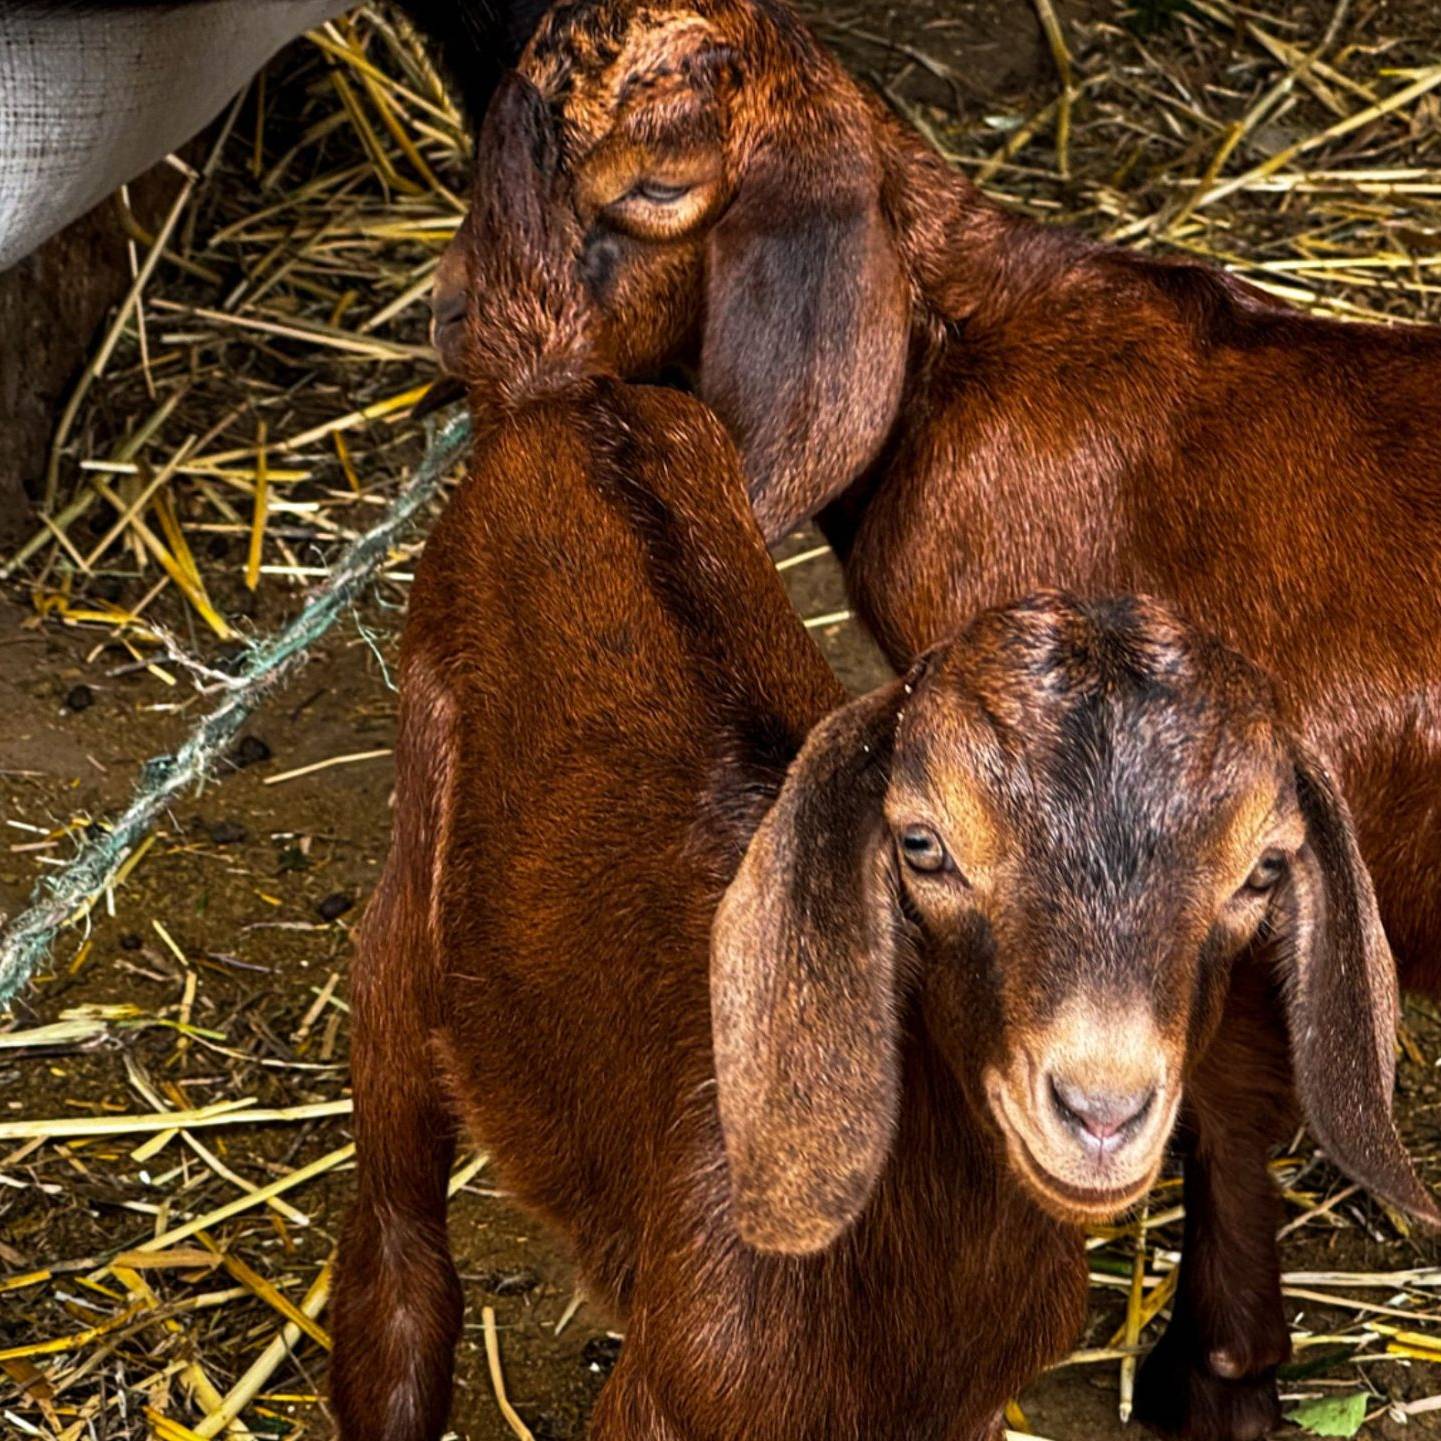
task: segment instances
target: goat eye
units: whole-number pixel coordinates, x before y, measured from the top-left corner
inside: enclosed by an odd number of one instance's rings
[[[914,871],[924,873],[935,873],[954,867],[946,848],[934,830],[929,827],[917,824],[905,827],[900,836],[900,849],[906,864]]]
[[[643,180],[636,183],[626,195],[625,199],[638,199],[657,204],[668,204],[675,203],[689,194],[693,187],[685,184],[669,184],[655,180]]]
[[[1265,894],[1274,889],[1287,872],[1285,858],[1278,852],[1267,852],[1258,861],[1245,882],[1242,889],[1253,894]]]

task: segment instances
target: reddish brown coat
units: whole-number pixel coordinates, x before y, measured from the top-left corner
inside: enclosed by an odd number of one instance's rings
[[[521,63],[563,114],[597,350],[634,372],[680,357],[696,364],[700,388],[740,443],[761,527],[773,538],[814,513],[843,556],[856,605],[899,667],[978,609],[1040,586],[1157,593],[1273,672],[1291,720],[1327,758],[1349,802],[1405,983],[1441,989],[1441,332],[1349,324],[1299,314],[1217,270],[1106,247],[1005,212],[941,159],[835,63],[779,0],[586,0],[551,13]],[[1176,1317],[1141,1376],[1140,1414],[1172,1433],[1250,1441],[1276,1412],[1269,1368],[1287,1352],[1265,1156],[1288,1118],[1278,1017],[1239,995],[1224,1028],[1230,1053],[1193,1077],[1184,1122],[1190,1231]],[[1233,1083],[1249,1055],[1268,1081],[1249,1110]],[[655,183],[693,185],[678,201],[656,200]]]
[[[478,451],[470,476],[436,528],[417,575],[403,650],[395,838],[386,872],[365,919],[353,984],[358,1199],[345,1235],[334,1317],[333,1393],[345,1441],[434,1441],[444,1427],[461,1299],[444,1232],[444,1186],[459,1126],[483,1139],[514,1197],[567,1238],[593,1299],[628,1330],[625,1348],[590,1427],[596,1441],[827,1441],[894,1436],[913,1441],[991,1441],[1006,1399],[1070,1344],[1081,1324],[1086,1283],[1080,1231],[1047,1217],[1007,1174],[998,1140],[933,1048],[913,1040],[904,1059],[905,1107],[884,1175],[860,1223],[824,1255],[798,1259],[755,1252],[736,1235],[715,1099],[709,1004],[710,919],[754,825],[808,728],[845,697],[791,611],[750,515],[738,462],[724,433],[698,403],[670,392],[583,381],[507,421]]]

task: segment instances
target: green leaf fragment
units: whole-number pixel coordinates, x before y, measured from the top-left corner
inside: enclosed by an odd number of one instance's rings
[[[1303,1402],[1287,1413],[1288,1419],[1310,1434],[1321,1437],[1355,1437],[1364,1423],[1368,1407],[1368,1396],[1362,1392],[1347,1396],[1320,1398]]]

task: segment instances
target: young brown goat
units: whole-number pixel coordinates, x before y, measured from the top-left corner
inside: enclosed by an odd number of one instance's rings
[[[996,1441],[1004,1401],[1075,1337],[1087,1287],[1080,1221],[1117,1214],[1155,1178],[1184,1088],[1237,1038],[1214,1038],[1230,973],[1284,989],[1309,1119],[1356,1176],[1407,1208],[1428,1209],[1390,1120],[1395,976],[1342,799],[1278,719],[1267,682],[1247,663],[1144,599],[1085,605],[1053,593],[987,613],[898,682],[849,704],[788,605],[752,515],[735,446],[699,401],[608,377],[590,349],[574,265],[581,238],[555,205],[559,152],[544,101],[518,79],[503,88],[481,137],[474,282],[494,301],[469,327],[478,440],[473,469],[424,552],[404,641],[393,853],[365,921],[354,979],[354,1083],[360,1190],[343,1242],[334,1313],[333,1395],[344,1441],[432,1441],[443,1429],[462,1297],[445,1236],[446,1177],[461,1126],[483,1139],[516,1197],[567,1236],[589,1288],[627,1328],[626,1347],[591,1422],[596,1441]],[[1285,1085],[1242,1052],[1254,1085]]]
[[[575,0],[543,22],[521,65],[562,117],[569,207],[584,225],[583,261],[594,351],[626,374],[681,357],[696,361],[702,393],[738,439],[761,528],[772,539],[815,512],[843,556],[857,606],[900,668],[976,611],[1041,585],[1161,594],[1275,673],[1285,715],[1328,761],[1355,810],[1357,830],[1405,983],[1441,990],[1441,443],[1441,331],[1341,324],[1301,315],[1217,271],[1111,249],[1004,212],[944,163],[848,76],[777,0]],[[1219,1066],[1187,1091],[1187,1254],[1174,1321],[1143,1372],[1137,1412],[1164,1430],[1221,1441],[1252,1437],[1275,1410],[1273,1369],[1287,1354],[1265,1158],[1286,1117],[1247,1105]],[[460,310],[460,246],[439,288],[438,345],[453,351],[445,318]],[[1239,992],[1225,1030],[1254,1032],[1269,1054],[1285,1046]]]

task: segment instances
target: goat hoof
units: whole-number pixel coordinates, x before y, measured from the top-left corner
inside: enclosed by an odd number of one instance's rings
[[[1274,1366],[1245,1376],[1237,1375],[1228,1355],[1225,1366],[1212,1368],[1204,1358],[1182,1353],[1180,1347],[1167,1347],[1164,1338],[1142,1364],[1137,1381],[1133,1416],[1159,1435],[1179,1441],[1261,1441],[1283,1424]],[[1232,1377],[1217,1373],[1224,1370],[1232,1371]]]

